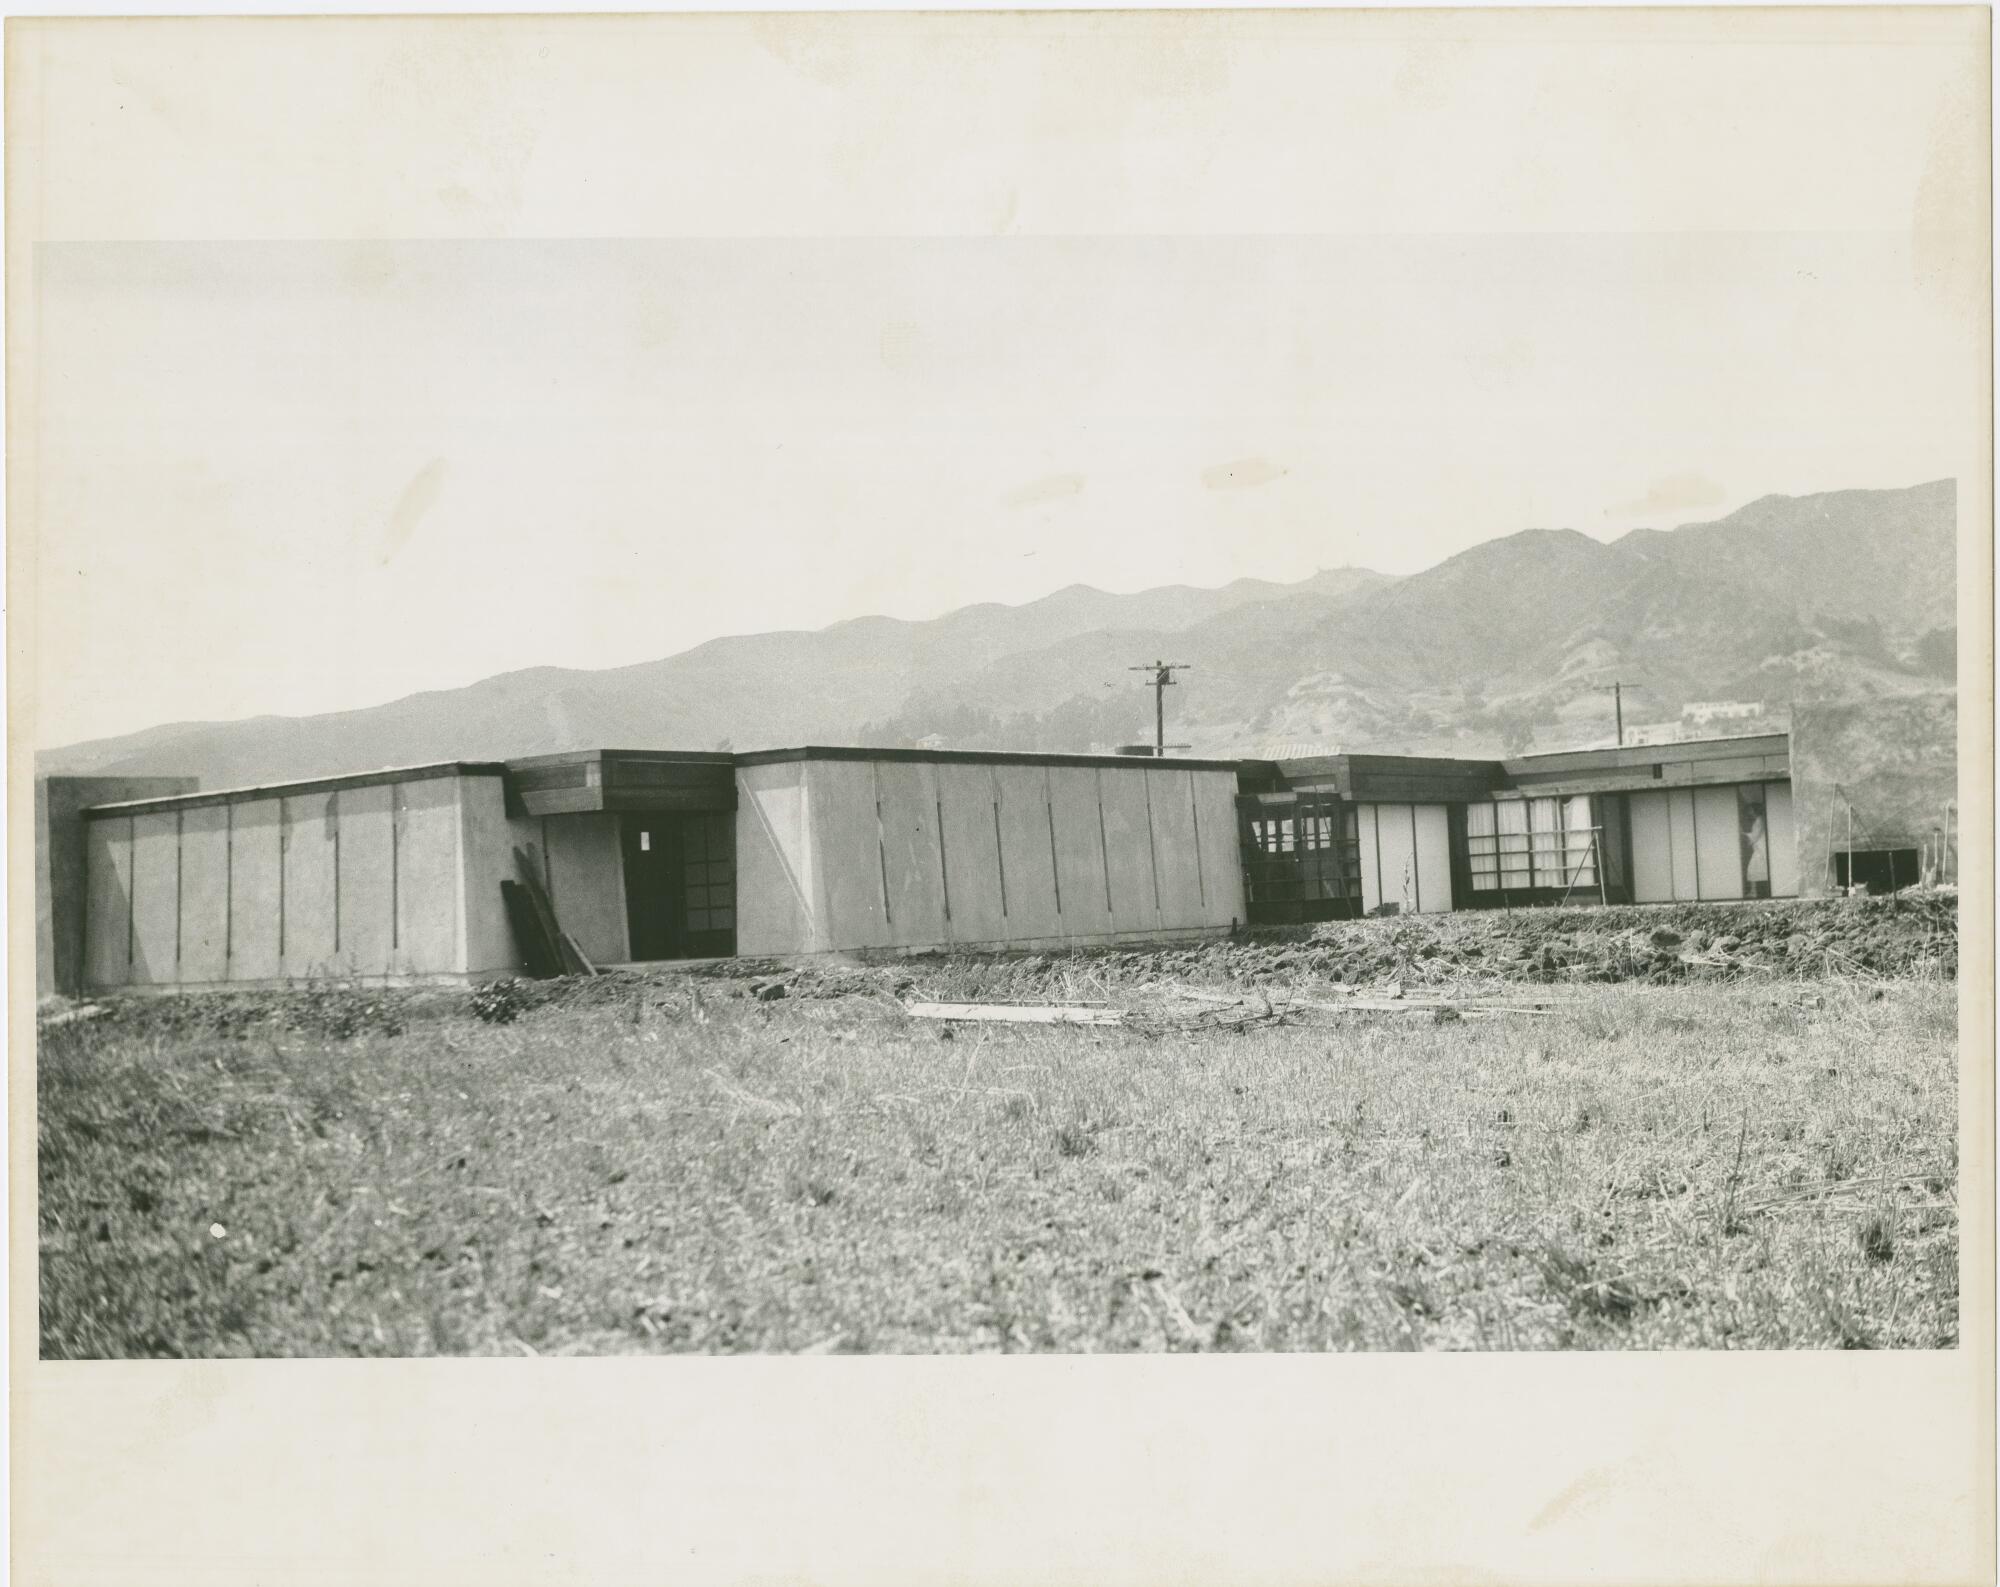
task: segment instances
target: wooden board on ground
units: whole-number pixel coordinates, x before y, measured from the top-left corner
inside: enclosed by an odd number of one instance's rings
[[[1057,1023],[1095,1025],[1120,1025],[1124,1018],[1123,1011],[1096,1006],[949,1003],[911,1002],[903,1006],[912,1017],[955,1021],[982,1021],[1020,1023]]]
[[[1445,1009],[1460,1014],[1499,1014],[1544,1015],[1552,1006],[1546,1001],[1504,1001],[1487,998],[1414,998],[1359,995],[1333,1000],[1301,998],[1259,991],[1254,999],[1240,994],[1225,994],[1182,988],[1173,994],[1183,999],[1205,1003],[1248,1006],[1260,1002],[1274,1009],[1298,1008],[1324,1012],[1381,1012],[1434,1013]]]

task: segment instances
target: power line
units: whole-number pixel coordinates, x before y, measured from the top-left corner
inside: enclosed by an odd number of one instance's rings
[[[1152,673],[1150,682],[1156,694],[1156,729],[1155,756],[1162,757],[1166,748],[1164,734],[1164,688],[1177,685],[1172,673],[1179,671],[1192,670],[1192,664],[1156,662],[1134,666],[1127,670]]]

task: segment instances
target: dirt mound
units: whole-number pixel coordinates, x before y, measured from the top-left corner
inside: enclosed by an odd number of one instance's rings
[[[1956,977],[1958,940],[1955,896],[1935,894],[1894,899],[1487,911],[1331,923],[1176,947],[1111,949],[1069,954],[992,955],[974,958],[931,953],[875,963],[765,969],[758,980],[799,998],[837,997],[910,991],[990,1001],[1081,1000],[1149,981],[1176,980],[1193,983],[1460,986],[1500,983],[1717,981],[1756,976],[1801,979],[1843,975]]]
[[[1955,977],[1957,969],[1956,899],[1932,894],[1915,900],[1788,901],[1761,905],[1693,905],[1532,910],[1336,923],[1316,928],[1302,941],[1275,948],[1259,943],[1219,945],[1213,950],[1239,978],[1260,979],[1304,969],[1336,982],[1361,983],[1389,978],[1429,985],[1476,978],[1515,981],[1643,981],[1657,983],[1774,974],[1792,978],[1850,975]]]
[[[324,985],[257,993],[214,993],[171,998],[106,998],[90,1026],[139,1029],[167,1038],[237,1037],[275,1029],[337,1038],[398,1034],[420,1019],[469,1011],[488,1023],[507,1024],[545,1009],[595,1007],[690,1014],[704,1001],[748,999],[768,1003],[922,998],[988,1002],[1085,1002],[1124,999],[1136,990],[1165,985],[1251,987],[1396,986],[1472,992],[1512,983],[1637,982],[1656,984],[1762,978],[1805,979],[1840,976],[1956,978],[1958,946],[1956,898],[1935,893],[1897,899],[1486,911],[1330,923],[1181,945],[1030,954],[849,956],[790,962],[744,959],[540,981],[505,980],[469,991]]]

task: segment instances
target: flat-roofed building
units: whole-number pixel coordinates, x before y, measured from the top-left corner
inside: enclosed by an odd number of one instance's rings
[[[530,889],[578,956],[599,965],[744,955],[1062,948],[1178,940],[1261,924],[1550,904],[1752,900],[1955,879],[1955,710],[1944,695],[1795,711],[1799,739],[1780,733],[1488,759],[1352,753],[1249,760],[810,746],[750,753],[591,749],[499,762],[453,761],[268,786],[201,791],[187,779],[49,779],[37,790],[42,990],[192,989],[328,979],[473,979],[518,973],[534,956],[519,889]]]

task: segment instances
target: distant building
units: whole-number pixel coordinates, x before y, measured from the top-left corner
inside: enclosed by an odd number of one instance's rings
[[[1698,726],[1725,721],[1739,721],[1760,718],[1765,714],[1765,706],[1760,702],[1726,701],[1690,702],[1683,706],[1682,719]]]
[[[1068,947],[1214,936],[1237,925],[1548,903],[1755,899],[1956,879],[1955,701],[1946,695],[1799,709],[1791,732],[1487,759],[1346,754],[1239,760],[809,747],[754,753],[588,750],[504,762],[447,762],[270,786],[200,791],[187,778],[45,779],[36,788],[41,991],[271,986],[316,978],[476,980],[520,972],[535,928],[517,910],[529,878],[582,954],[599,965],[746,954]]]
[[[1716,736],[1717,730],[1755,733],[1764,730],[1765,708],[1761,702],[1720,701],[1695,703],[1684,706],[1682,717],[1669,721],[1627,725],[1623,731],[1626,745],[1654,745],[1693,741]]]

